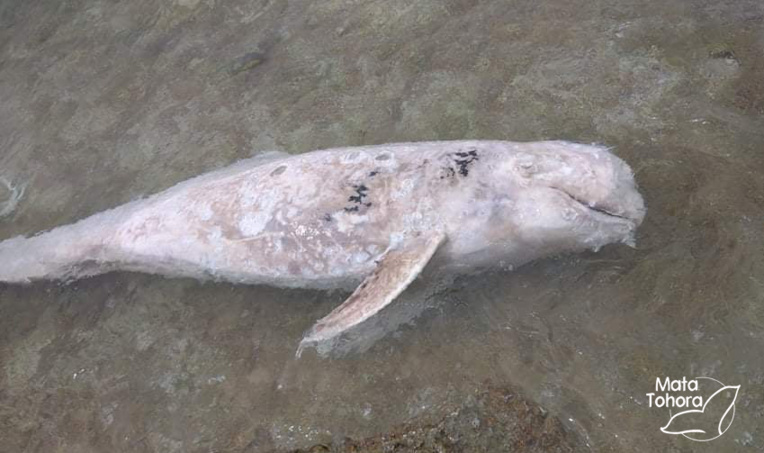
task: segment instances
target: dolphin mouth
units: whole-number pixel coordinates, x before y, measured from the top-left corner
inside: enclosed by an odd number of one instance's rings
[[[630,222],[631,223],[637,223],[638,219],[622,214],[617,213],[602,207],[603,206],[597,206],[591,203],[576,197],[564,190],[557,188],[553,189],[563,194],[573,202],[579,205],[586,210],[596,216],[604,216],[614,220]]]

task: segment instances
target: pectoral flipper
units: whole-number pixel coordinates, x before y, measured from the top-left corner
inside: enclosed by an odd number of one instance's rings
[[[441,232],[432,232],[408,239],[399,247],[390,250],[382,256],[377,267],[359,286],[348,299],[326,316],[318,321],[304,337],[298,350],[298,356],[305,345],[332,338],[371,317],[393,301],[421,272],[447,237]]]

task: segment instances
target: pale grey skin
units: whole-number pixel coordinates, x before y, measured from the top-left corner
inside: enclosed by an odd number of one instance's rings
[[[332,338],[368,318],[388,304],[428,265],[461,274],[496,265],[515,266],[549,255],[597,248],[613,242],[632,244],[635,231],[646,210],[628,165],[602,147],[557,141],[526,143],[494,141],[456,141],[395,144],[317,151],[295,156],[272,152],[181,183],[165,191],[28,239],[19,237],[0,242],[0,282],[28,282],[41,279],[73,279],[120,269],[175,276],[185,276],[288,287],[349,288],[363,281],[346,302],[316,324],[303,340],[303,344]]]

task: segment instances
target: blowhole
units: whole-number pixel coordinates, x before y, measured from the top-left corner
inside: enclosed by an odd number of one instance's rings
[[[282,165],[278,167],[271,172],[271,176],[276,176],[280,175],[286,171],[287,167],[286,165]]]

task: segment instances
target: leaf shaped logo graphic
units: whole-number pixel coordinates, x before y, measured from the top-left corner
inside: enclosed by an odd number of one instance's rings
[[[706,400],[702,408],[683,411],[673,415],[665,426],[660,428],[662,432],[669,434],[682,435],[692,440],[701,441],[709,441],[720,437],[729,427],[734,419],[735,409],[735,402],[741,385],[729,386],[723,385]]]

